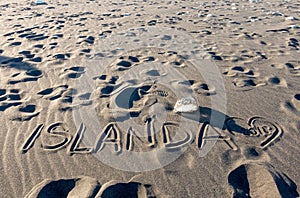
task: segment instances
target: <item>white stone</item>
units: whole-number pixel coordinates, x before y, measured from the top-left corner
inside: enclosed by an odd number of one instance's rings
[[[291,25],[288,27],[295,29],[300,29],[300,26],[296,25]]]
[[[207,14],[207,17],[210,18],[211,17],[212,18],[217,17],[215,15],[211,14]]]
[[[195,99],[191,97],[187,97],[189,98],[185,98],[179,99],[176,103],[174,107],[174,111],[177,112],[183,113],[194,112],[198,110],[198,107],[197,103]]]
[[[270,13],[275,16],[283,16],[283,14],[281,12],[278,11]]]
[[[285,20],[289,20],[293,21],[297,20],[295,17],[291,16],[287,17],[286,16]]]

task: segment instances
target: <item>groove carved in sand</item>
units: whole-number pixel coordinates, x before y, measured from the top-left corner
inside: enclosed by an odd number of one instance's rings
[[[198,148],[201,154],[206,144],[210,141],[223,141],[227,145],[229,149],[237,151],[239,147],[236,143],[236,140],[238,133],[251,138],[260,138],[259,148],[265,149],[277,141],[282,136],[283,132],[282,128],[277,123],[271,122],[264,118],[260,117],[253,117],[243,126],[240,125],[239,121],[244,121],[241,119],[232,117],[226,120],[226,130],[222,130],[211,126],[209,122],[205,122],[199,125],[199,129],[195,134],[191,131],[182,131],[181,139],[175,141],[172,139],[172,133],[177,130],[179,125],[175,122],[164,122],[159,133],[150,132],[153,127],[151,127],[152,120],[146,120],[148,136],[144,141],[142,137],[137,136],[141,133],[131,128],[126,132],[119,128],[116,123],[111,123],[107,124],[94,140],[94,145],[83,147],[79,146],[83,139],[86,128],[85,124],[81,124],[74,136],[64,126],[62,122],[56,122],[47,127],[46,133],[42,132],[44,125],[42,124],[37,126],[24,142],[22,148],[22,152],[25,153],[31,148],[41,135],[42,149],[46,151],[57,151],[67,147],[67,151],[70,155],[77,154],[88,154],[98,152],[103,150],[104,146],[113,146],[114,152],[119,153],[124,149],[129,151],[133,151],[135,143],[141,144],[151,149],[161,145],[168,150],[180,149],[190,144],[195,139]],[[55,140],[55,143],[46,143],[52,139]],[[173,132],[171,133],[170,132],[171,127]]]
[[[260,148],[265,149],[269,146],[276,142],[283,134],[283,130],[280,125],[274,122],[272,122],[262,117],[253,117],[248,120],[247,125],[244,120],[240,118],[236,118],[232,117],[225,120],[226,127],[230,133],[234,135],[241,134],[245,136],[256,138],[263,138],[260,143],[259,146]],[[238,122],[244,122],[243,127],[236,123]]]

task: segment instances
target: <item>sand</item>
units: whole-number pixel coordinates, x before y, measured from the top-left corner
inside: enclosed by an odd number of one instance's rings
[[[211,1],[145,1],[48,0],[35,2],[30,0],[9,0],[0,2],[0,132],[1,164],[0,195],[4,197],[159,197],[299,197],[300,171],[299,133],[300,129],[300,61],[299,56],[300,22],[300,3],[291,0]],[[176,102],[192,100],[192,106],[181,102],[180,111],[174,111]]]

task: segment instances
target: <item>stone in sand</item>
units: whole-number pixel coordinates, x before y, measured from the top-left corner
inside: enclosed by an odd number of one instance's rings
[[[43,0],[37,0],[36,3],[36,5],[47,5],[47,3],[42,1]]]
[[[177,112],[183,113],[194,112],[198,110],[198,107],[197,103],[195,99],[191,97],[187,97],[189,98],[185,98],[179,99],[176,103],[174,107],[174,111]]]

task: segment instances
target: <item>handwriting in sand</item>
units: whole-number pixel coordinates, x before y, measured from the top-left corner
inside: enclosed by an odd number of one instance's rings
[[[22,147],[22,153],[26,153],[33,147],[40,137],[42,139],[41,148],[45,151],[57,151],[66,148],[68,154],[82,154],[95,153],[101,151],[106,146],[112,146],[114,152],[118,153],[123,151],[121,150],[133,151],[136,142],[138,141],[150,148],[158,147],[156,139],[160,137],[166,150],[179,149],[193,142],[194,142],[200,151],[204,148],[207,141],[217,140],[226,143],[229,149],[238,150],[238,146],[234,139],[235,134],[245,135],[253,137],[264,137],[259,146],[259,147],[265,149],[278,139],[280,138],[283,133],[282,128],[277,123],[271,122],[261,117],[253,117],[248,120],[248,128],[244,128],[238,125],[235,121],[240,118],[229,117],[225,122],[225,129],[218,129],[212,126],[207,122],[201,123],[194,137],[191,133],[185,132],[184,137],[180,140],[173,141],[170,132],[170,128],[179,127],[179,124],[174,122],[165,122],[161,128],[159,135],[151,132],[152,131],[145,131],[149,134],[145,141],[141,141],[136,132],[130,127],[126,133],[118,128],[117,123],[112,122],[106,125],[96,137],[93,145],[82,147],[80,147],[84,134],[86,130],[86,126],[82,123],[73,137],[72,135],[63,122],[58,122],[51,124],[44,130],[45,126],[41,124],[36,127],[26,139]],[[212,130],[214,131],[214,135],[209,135],[207,131]],[[50,143],[52,138],[56,143]]]

